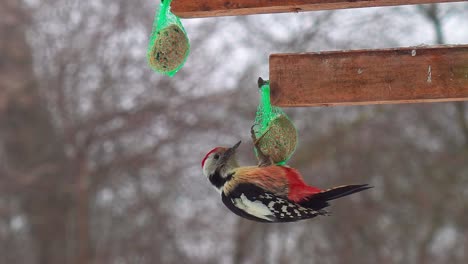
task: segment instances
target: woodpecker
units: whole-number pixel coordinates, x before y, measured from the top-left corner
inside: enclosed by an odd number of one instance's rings
[[[232,147],[217,147],[208,152],[203,159],[201,165],[205,176],[221,195],[223,203],[234,213],[244,218],[255,221],[271,223],[276,222],[291,222],[313,218],[320,215],[330,215],[324,208],[329,206],[329,201],[371,188],[368,184],[356,185],[346,185],[324,190],[306,184],[301,175],[296,169],[286,166],[275,165],[270,162],[263,161],[257,166],[239,167],[235,155],[236,150],[241,143],[240,141]],[[259,148],[255,146],[258,152]]]

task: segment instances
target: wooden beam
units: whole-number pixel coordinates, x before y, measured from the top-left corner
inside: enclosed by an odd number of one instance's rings
[[[173,0],[171,4],[171,9],[173,13],[182,18],[214,17],[219,16],[232,16],[258,14],[274,13],[299,12],[310,11],[365,7],[388,6],[435,3],[450,2],[463,2],[463,0],[372,0]]]
[[[291,54],[271,54],[270,59],[270,75],[271,97],[272,104],[285,107],[298,106],[356,105],[367,104],[408,103],[454,101],[468,100],[468,45],[459,45],[455,46],[415,47],[379,50],[364,50]]]

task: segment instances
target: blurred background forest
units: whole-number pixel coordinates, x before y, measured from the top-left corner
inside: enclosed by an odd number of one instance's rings
[[[307,182],[324,188],[339,184],[370,183],[375,189],[333,203],[332,216],[290,224],[260,224],[241,219],[229,211],[202,175],[200,161],[206,152],[217,145],[230,145],[242,139],[241,164],[255,163],[248,135],[257,105],[256,79],[260,76],[268,79],[268,57],[269,53],[411,46],[419,45],[468,43],[468,3],[358,9],[333,11],[183,20],[191,42],[192,53],[183,69],[173,79],[153,73],[146,64],[145,54],[157,1],[100,0],[88,1],[62,0],[0,0],[0,263],[54,264],[125,263],[468,263],[468,103],[446,103],[286,109],[299,129],[299,146],[290,164],[304,173]]]

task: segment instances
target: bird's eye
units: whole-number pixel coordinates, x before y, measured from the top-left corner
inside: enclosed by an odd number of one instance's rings
[[[213,158],[216,160],[218,160],[220,156],[218,155],[220,154],[215,154]]]

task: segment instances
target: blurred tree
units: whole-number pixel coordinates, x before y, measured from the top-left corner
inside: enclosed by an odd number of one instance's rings
[[[1,2],[1,31],[2,47],[1,51],[2,97],[0,125],[2,129],[2,170],[1,179],[6,198],[18,202],[25,225],[29,227],[34,249],[29,258],[36,263],[73,263],[112,262],[123,257],[145,259],[144,255],[129,246],[139,240],[133,233],[143,234],[131,224],[128,230],[118,224],[124,235],[109,235],[108,240],[118,240],[119,251],[112,252],[108,247],[96,252],[97,242],[101,238],[98,230],[93,228],[92,208],[98,193],[106,190],[114,196],[114,189],[131,189],[135,180],[141,190],[139,181],[148,174],[141,171],[162,166],[158,171],[168,189],[159,193],[157,197],[167,192],[166,202],[170,203],[170,184],[178,179],[170,176],[181,170],[177,163],[160,162],[161,152],[175,154],[168,144],[176,144],[184,133],[207,130],[205,120],[196,120],[185,115],[192,103],[200,104],[193,98],[183,98],[182,92],[165,79],[155,80],[153,72],[140,70],[143,56],[135,56],[135,52],[142,54],[145,37],[139,39],[141,49],[136,51],[125,33],[133,25],[132,17],[137,18],[142,9],[132,10],[126,1],[96,1],[90,4],[78,4],[73,1],[51,1],[42,2],[33,15],[18,1]],[[154,220],[162,226],[166,226],[163,210],[147,200],[142,192],[126,198],[133,201],[124,210],[133,211],[130,217],[143,213]],[[175,249],[163,248],[171,245],[170,233],[147,238],[160,252],[152,252],[154,257],[146,262],[163,259],[161,251],[168,256],[171,249],[176,254],[169,259],[180,259],[183,255]],[[152,16],[147,12],[145,29],[135,36],[146,36]],[[33,53],[39,67],[33,72]],[[135,50],[123,54],[117,51],[122,49]],[[32,38],[30,44],[26,40],[27,31]],[[152,80],[159,87],[154,93]],[[110,9],[102,9],[99,4],[106,4]],[[114,186],[119,178],[127,179]],[[12,252],[5,252],[6,260]]]
[[[0,36],[2,40],[0,44],[0,99],[0,119],[2,150],[1,180],[4,193],[11,195],[20,206],[22,212],[28,220],[28,224],[36,252],[37,263],[65,263],[67,259],[66,245],[67,228],[66,223],[69,216],[71,206],[69,169],[67,160],[64,153],[62,140],[56,133],[51,122],[50,115],[39,93],[38,82],[33,72],[32,57],[32,50],[26,40],[26,32],[31,21],[31,17],[20,1],[9,0],[0,2]],[[5,252],[4,256],[8,258],[9,252]],[[18,262],[12,257],[11,262]]]

